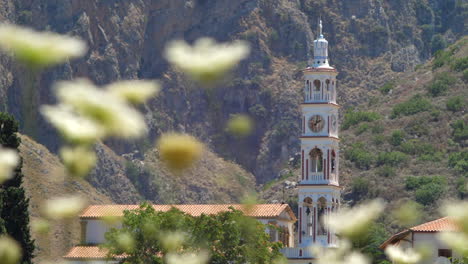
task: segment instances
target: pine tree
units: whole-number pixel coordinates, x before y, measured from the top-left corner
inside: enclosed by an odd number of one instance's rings
[[[22,160],[15,170],[13,178],[0,185],[0,234],[6,233],[20,243],[23,251],[23,256],[21,264],[31,264],[32,262],[34,248],[34,242],[31,238],[29,227],[29,214],[28,210],[29,200],[25,195],[25,191],[22,185],[23,175],[21,170],[22,168]],[[21,141],[17,135],[18,129],[18,123],[12,116],[6,113],[0,113],[0,144],[5,148],[18,149]]]

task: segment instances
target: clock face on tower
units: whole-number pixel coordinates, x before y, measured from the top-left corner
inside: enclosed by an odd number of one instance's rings
[[[322,116],[318,115],[313,115],[309,120],[309,128],[314,132],[320,132],[324,127],[324,120]]]
[[[331,128],[333,132],[336,132],[337,130],[337,119],[335,115],[332,115],[330,119],[332,120],[330,120],[331,124]]]

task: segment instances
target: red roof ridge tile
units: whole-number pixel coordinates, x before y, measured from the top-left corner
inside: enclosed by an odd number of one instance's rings
[[[286,210],[287,213],[293,221],[297,220],[289,205],[284,203],[285,204],[256,204],[252,206],[240,204],[153,204],[153,208],[158,211],[165,211],[169,210],[173,207],[193,216],[198,216],[202,214],[216,214],[227,210],[231,207],[237,210],[243,211],[248,216],[259,218],[263,218],[276,217],[280,216],[282,212]],[[90,205],[83,211],[80,217],[85,219],[90,218],[98,218],[104,216],[122,216],[124,211],[137,209],[141,206],[134,204],[111,204],[109,205]]]

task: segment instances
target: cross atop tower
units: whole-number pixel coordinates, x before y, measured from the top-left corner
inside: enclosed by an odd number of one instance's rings
[[[314,56],[312,64],[314,68],[333,68],[329,65],[328,58],[328,41],[324,38],[323,34],[323,30],[322,21],[320,18],[318,28],[319,28],[318,37],[314,42]]]

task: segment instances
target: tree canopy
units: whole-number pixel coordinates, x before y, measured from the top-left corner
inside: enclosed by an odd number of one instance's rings
[[[242,212],[233,209],[214,215],[202,215],[198,217],[193,217],[174,208],[166,212],[156,212],[150,204],[143,203],[138,210],[125,211],[121,228],[113,228],[105,234],[107,242],[104,247],[109,248],[109,256],[126,255],[124,262],[150,264],[155,263],[165,263],[165,256],[175,252],[179,254],[189,252],[207,252],[210,257],[209,264],[234,263],[272,263],[283,258],[279,250],[283,245],[279,242],[270,242],[269,236],[265,231],[265,225],[254,219],[244,216]]]
[[[21,162],[14,171],[13,178],[6,181],[0,185],[0,234],[8,234],[18,242],[21,246],[23,255],[21,264],[28,264],[32,263],[34,247],[34,242],[31,238],[29,227],[29,211],[28,213],[29,199],[26,197],[24,188],[22,186],[23,175],[21,170],[22,166]],[[0,145],[5,148],[17,149],[21,141],[17,135],[18,129],[18,123],[12,116],[6,113],[0,113]]]

